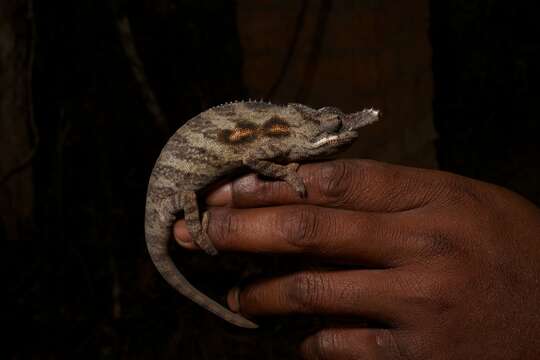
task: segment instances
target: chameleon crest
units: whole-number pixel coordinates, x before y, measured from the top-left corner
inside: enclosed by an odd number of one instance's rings
[[[297,173],[298,162],[332,155],[344,149],[356,139],[360,128],[378,120],[378,111],[371,109],[349,114],[345,114],[337,108],[327,107],[316,110],[301,104],[275,105],[268,103],[247,101],[230,103],[209,109],[188,121],[168,141],[156,162],[149,181],[146,205],[145,228],[147,246],[153,262],[166,281],[178,291],[198,304],[229,322],[242,327],[253,328],[258,326],[239,314],[232,312],[194,288],[178,270],[167,252],[167,247],[171,237],[173,224],[179,215],[183,216],[193,241],[208,254],[215,256],[217,252],[205,231],[209,220],[206,213],[201,216],[198,208],[197,193],[224,176],[230,175],[243,168],[247,168],[259,174],[288,182],[301,197],[306,195],[304,183]]]

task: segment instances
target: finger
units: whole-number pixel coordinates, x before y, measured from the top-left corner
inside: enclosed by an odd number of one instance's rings
[[[346,328],[344,329],[325,329],[309,337],[303,341],[300,347],[300,352],[303,358],[307,360],[313,359],[322,360],[379,360],[408,358],[412,358],[405,352],[401,337],[397,335],[397,331],[385,329],[366,329]]]
[[[400,285],[402,276],[390,270],[351,270],[326,272],[318,271],[307,271],[264,280],[251,284],[240,290],[232,289],[227,298],[229,308],[248,316],[304,314],[314,314],[347,317],[355,317],[383,322],[387,324],[400,325],[407,321],[409,312],[417,313],[417,309],[409,302],[404,300],[409,297]]]
[[[211,240],[217,249],[228,251],[301,254],[307,254],[332,259],[349,260],[366,265],[394,266],[402,263],[409,258],[419,253],[420,247],[428,243],[410,235],[411,227],[411,214],[390,214],[368,213],[347,210],[333,209],[307,205],[293,205],[268,208],[244,209],[214,208],[209,210],[209,223],[207,231]],[[190,242],[190,236],[181,220],[175,224],[174,234],[179,244],[190,249],[196,248]]]
[[[310,204],[358,210],[386,212],[394,212],[418,208],[428,203],[438,195],[447,184],[455,180],[451,175],[441,172],[394,165],[368,160],[337,160],[332,161],[302,165],[298,171],[306,186],[308,196],[304,199],[298,196],[292,187],[283,181],[265,181],[253,174],[245,176],[224,185],[209,195],[207,201],[211,206],[255,207],[288,204]]]

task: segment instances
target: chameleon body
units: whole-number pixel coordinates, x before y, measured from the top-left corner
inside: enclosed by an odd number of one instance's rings
[[[334,154],[351,144],[358,137],[358,129],[377,120],[379,112],[371,109],[347,115],[335,108],[328,107],[316,110],[300,104],[276,105],[268,103],[247,101],[230,103],[212,108],[187,121],[167,142],[157,160],[149,180],[146,205],[145,228],[147,247],[153,262],[166,281],[178,291],[212,313],[237,326],[256,329],[256,324],[236,313],[230,311],[192,286],[176,267],[168,253],[168,245],[172,235],[172,227],[175,220],[183,214],[189,232],[194,242],[207,253],[213,255],[218,254],[206,232],[208,216],[199,212],[197,194],[215,181],[245,168],[265,176],[285,181],[293,187],[300,196],[306,196],[303,180],[297,175],[298,161],[323,157]]]

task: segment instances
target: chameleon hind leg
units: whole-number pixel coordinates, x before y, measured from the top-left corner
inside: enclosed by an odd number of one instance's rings
[[[209,255],[217,255],[217,250],[209,238],[207,233],[208,217],[207,213],[204,214],[201,222],[196,193],[193,191],[185,191],[180,194],[182,209],[184,212],[184,217],[187,228],[195,244]]]

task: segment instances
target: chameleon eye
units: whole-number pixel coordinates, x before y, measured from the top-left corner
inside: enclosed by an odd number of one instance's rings
[[[333,133],[337,132],[341,129],[342,125],[341,117],[337,116],[329,119],[324,119],[321,123],[321,130],[328,133]]]

